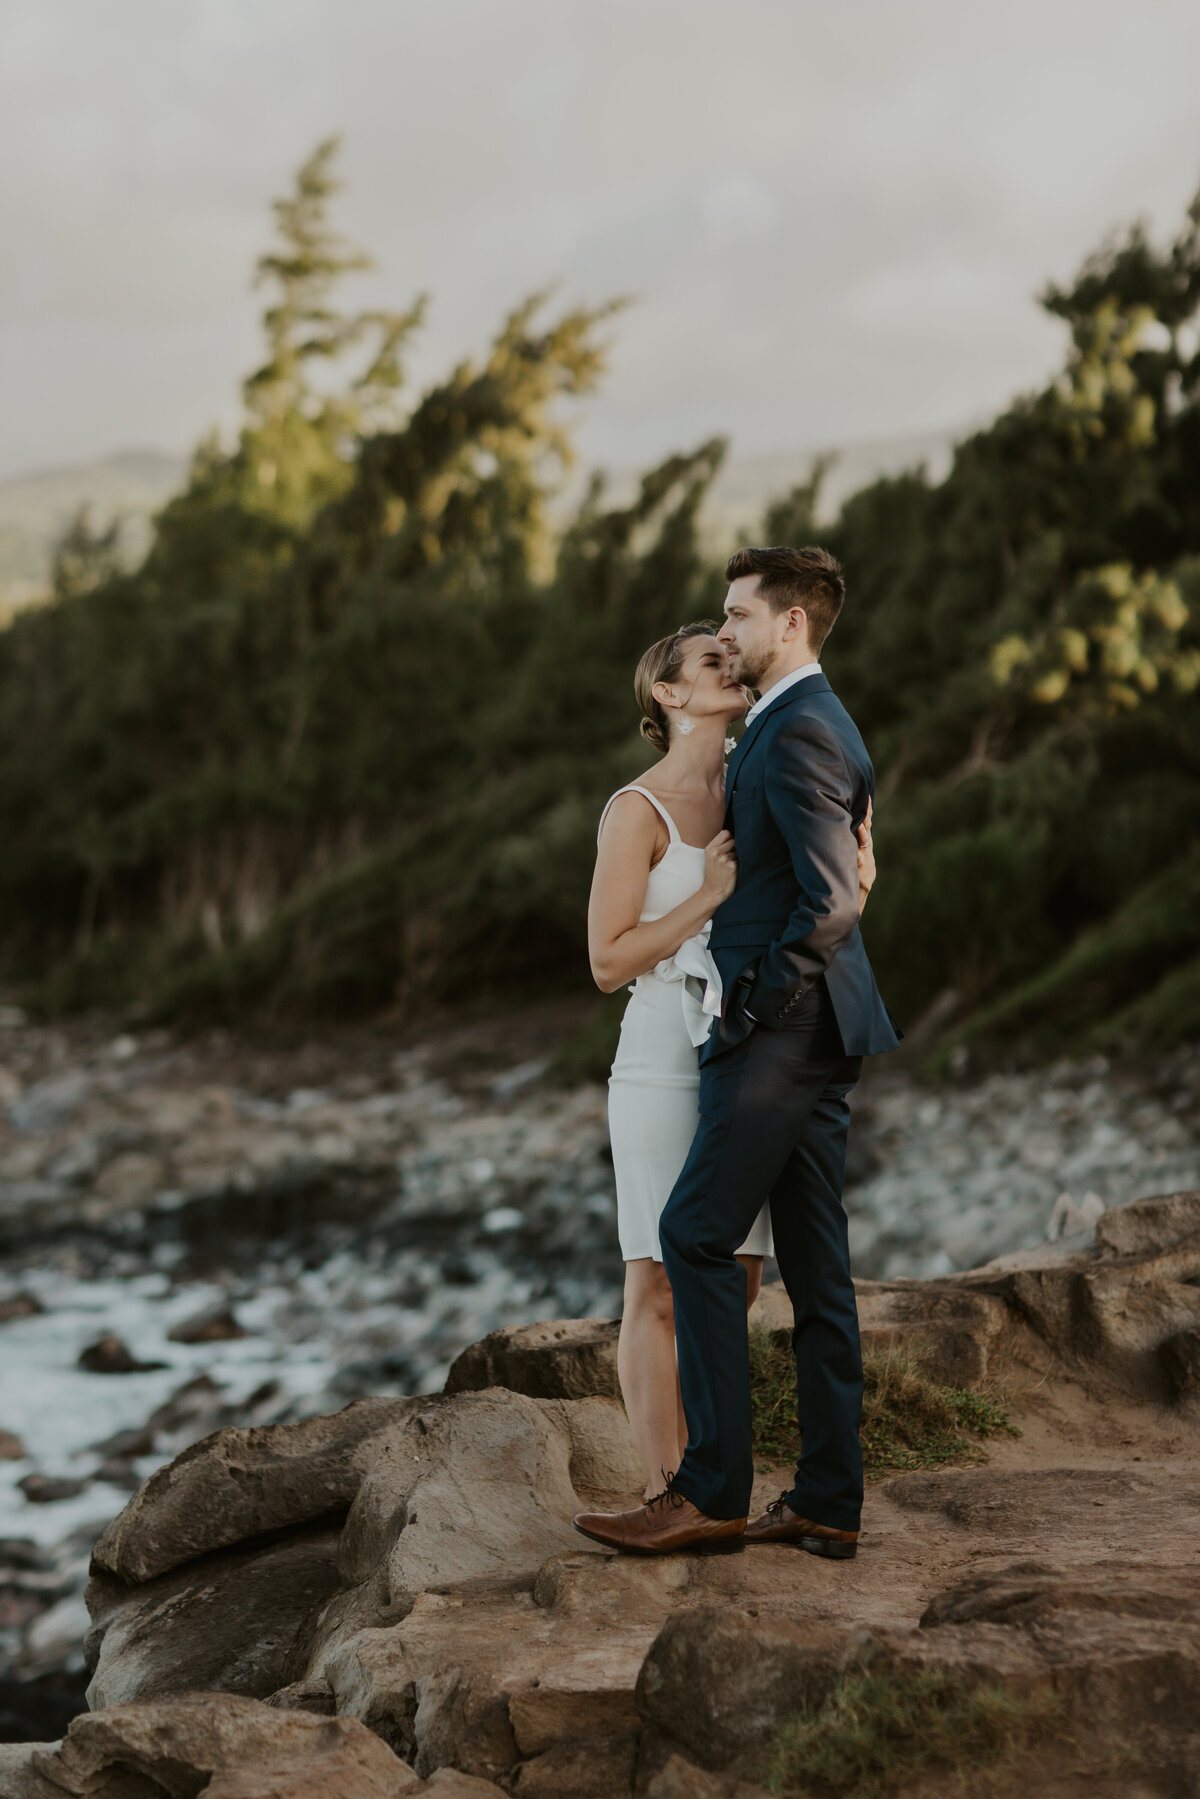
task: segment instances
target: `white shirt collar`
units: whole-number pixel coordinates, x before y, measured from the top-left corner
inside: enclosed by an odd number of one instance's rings
[[[745,721],[747,725],[759,714],[772,704],[785,692],[806,677],[821,673],[821,666],[819,662],[813,662],[794,670],[774,685],[754,703],[745,715]]]

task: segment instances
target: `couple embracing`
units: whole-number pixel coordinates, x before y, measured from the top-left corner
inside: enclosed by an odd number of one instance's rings
[[[742,548],[728,562],[724,623],[690,624],[645,652],[634,680],[644,736],[662,755],[653,770],[611,798],[601,820],[588,928],[593,975],[605,991],[633,982],[610,1084],[610,1127],[627,1289],[617,1365],[638,1454],[666,1485],[631,1512],[579,1514],[576,1529],[625,1553],[738,1552],[749,1542],[784,1543],[837,1559],[855,1555],[862,1504],[860,1343],[842,1194],[850,1095],[865,1056],[895,1048],[899,1037],[878,992],[859,933],[859,916],[874,877],[870,830],[874,774],[860,735],[821,671],[818,655],[845,598],[839,563],[824,549]],[[793,1484],[762,1516],[749,1522],[753,1470],[747,1314],[772,1251],[792,1303],[801,1452]],[[726,768],[726,731],[741,717],[747,726]]]

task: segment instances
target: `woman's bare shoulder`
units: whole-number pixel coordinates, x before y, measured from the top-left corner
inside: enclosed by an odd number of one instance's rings
[[[661,825],[660,815],[645,795],[621,789],[607,805],[601,830],[602,835],[608,834],[611,826],[617,836],[654,839]]]

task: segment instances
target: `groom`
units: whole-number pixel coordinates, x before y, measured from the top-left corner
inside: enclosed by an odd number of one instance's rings
[[[722,1015],[701,1052],[700,1117],[691,1151],[659,1221],[663,1259],[673,1292],[680,1379],[689,1438],[683,1462],[664,1493],[633,1512],[579,1515],[576,1528],[602,1543],[632,1553],[737,1552],[748,1542],[788,1543],[820,1555],[847,1559],[856,1553],[862,1497],[860,1422],[863,1372],[842,1194],[850,1094],[865,1055],[896,1048],[898,1035],[880,997],[860,937],[856,834],[873,793],[873,771],[861,737],[821,671],[818,655],[841,609],[845,586],[837,559],[819,547],[739,549],[728,561],[724,627],[720,631],[736,677],[761,693],[727,769],[725,826],[734,833],[739,865],[738,888],[715,914],[709,942],[725,991]],[[769,1196],[777,1262],[793,1307],[799,1422],[803,1447],[793,1486],[748,1526],[753,1473],[745,1275],[734,1254]]]

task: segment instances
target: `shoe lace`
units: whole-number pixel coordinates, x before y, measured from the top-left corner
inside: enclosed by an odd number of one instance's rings
[[[771,1517],[772,1522],[778,1524],[782,1519],[787,1497],[786,1491],[780,1494],[778,1498],[767,1507],[767,1516]]]
[[[667,1473],[665,1469],[659,1469],[666,1484],[662,1491],[646,1502],[646,1511],[651,1511],[658,1507],[668,1505],[677,1508],[686,1503],[684,1498],[675,1488],[675,1475]]]

